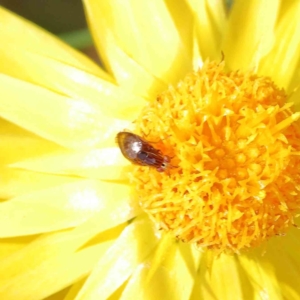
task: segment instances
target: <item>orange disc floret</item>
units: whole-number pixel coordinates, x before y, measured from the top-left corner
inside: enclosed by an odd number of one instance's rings
[[[172,158],[170,167],[165,173],[159,173],[154,169],[135,165],[133,175],[136,193],[142,207],[162,230],[172,232],[179,240],[222,252],[235,252],[261,244],[265,240],[275,235],[282,235],[293,223],[300,206],[300,128],[298,120],[300,113],[294,113],[284,91],[277,88],[270,78],[258,76],[250,72],[224,72],[224,63],[206,63],[199,71],[189,74],[175,87],[171,87],[160,95],[146,107],[136,123],[138,133],[151,141],[156,141],[156,146],[166,155]]]

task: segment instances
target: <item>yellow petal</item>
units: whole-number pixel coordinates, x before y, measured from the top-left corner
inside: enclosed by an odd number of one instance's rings
[[[16,268],[17,273],[13,274],[5,280],[1,279],[0,292],[2,297],[7,300],[24,299],[42,299],[54,293],[67,286],[89,272],[95,264],[104,254],[112,242],[108,241],[81,251],[73,253],[64,253],[60,255],[54,254],[50,257],[45,254],[50,250],[38,249],[38,243],[36,243],[34,251],[33,250],[30,257],[28,253],[17,253],[20,261],[10,264]],[[4,273],[8,264],[5,263],[2,269]],[[10,257],[6,260],[10,263]],[[36,251],[39,250],[41,254]]]
[[[7,167],[0,167],[0,199],[7,199],[28,193],[35,191],[49,188],[64,184],[66,183],[78,181],[79,178],[52,175],[40,173],[24,170],[18,170]]]
[[[209,1],[203,0],[199,1],[195,0],[187,0],[188,5],[189,4],[194,15],[197,41],[201,55],[203,61],[208,58],[213,59],[219,59],[221,56],[221,40],[225,27],[226,23],[225,12],[225,7],[223,1]]]
[[[76,296],[82,287],[86,279],[87,278],[84,278],[74,283],[70,288],[67,294],[63,299],[64,300],[74,300]],[[57,299],[60,300],[62,299]]]
[[[112,215],[117,214],[121,207],[124,218],[119,217],[119,222],[124,219],[133,217],[134,211],[134,206],[130,204],[129,197],[129,187],[125,185],[121,185],[96,181],[83,180],[68,184],[26,194],[7,201],[0,204],[0,222],[1,226],[0,233],[0,237],[9,237],[33,234],[63,229],[79,225],[94,215],[99,218],[98,225],[102,224],[101,230],[104,230],[105,226],[112,227],[116,225]],[[127,213],[127,207],[130,206],[131,213]]]
[[[110,249],[106,253],[95,267],[93,271],[87,280],[79,294],[75,299],[77,300],[84,299],[107,299],[130,275],[139,263],[141,263],[153,249],[158,240],[154,233],[151,222],[146,218],[142,218],[139,220],[135,221],[128,226]]]
[[[90,183],[85,181],[69,184],[31,193],[14,198],[0,204],[0,237],[9,237],[33,234],[63,229],[75,226],[82,223],[92,215],[100,210],[100,202],[94,187],[89,184]]]
[[[126,180],[126,176],[124,167],[129,165],[129,163],[122,155],[119,148],[115,147],[111,147],[109,148],[104,148],[86,151],[68,152],[57,152],[32,159],[20,161],[10,165],[10,167],[24,169],[46,173],[69,175],[74,175],[88,178],[112,180]]]
[[[275,40],[273,49],[262,60],[259,66],[258,73],[259,73],[265,76],[269,76],[276,82],[278,86],[286,89],[287,90],[291,83],[293,76],[297,69],[300,58],[300,24],[299,20],[300,12],[300,1],[294,1],[281,18],[275,30]]]
[[[112,228],[111,226],[115,226],[133,218],[137,212],[133,205],[127,200],[116,201],[126,188],[126,198],[130,194],[127,186],[116,185],[112,188],[110,183],[106,186],[102,185],[99,187],[103,193],[103,210],[83,224],[72,230],[67,230],[49,234],[45,234],[36,239],[27,246],[0,261],[0,267],[2,271],[0,274],[0,294],[7,299],[16,299],[16,292],[20,299],[40,299],[54,292],[67,286],[87,273],[103,255],[110,243],[105,243],[120,234],[120,229],[125,227],[123,225]],[[149,245],[149,240],[145,240],[145,248],[147,249]],[[93,243],[89,243],[94,236],[97,236]],[[115,199],[111,199],[110,194],[115,196]],[[22,284],[22,288],[17,287],[18,284]],[[99,237],[99,232],[103,232],[100,236]],[[145,227],[143,231],[145,234]]]
[[[77,51],[54,36],[28,21],[10,12],[2,7],[0,7],[0,39],[1,41],[0,46],[1,52],[5,51],[6,46],[12,44],[17,48],[21,48],[22,50],[34,53],[38,53],[43,56],[58,60],[77,68],[90,72],[100,77],[107,78],[109,77],[93,62],[81,53]],[[1,65],[5,65],[5,60],[2,60]],[[29,72],[34,66],[28,68]],[[8,47],[6,51],[10,51]]]
[[[262,258],[262,254],[252,254],[248,253],[250,254],[238,256],[238,260],[244,270],[248,276],[253,286],[255,292],[254,299],[284,299],[280,296],[281,292],[280,286],[277,279],[274,266]]]
[[[105,43],[104,39],[111,39],[108,37],[104,37],[100,42],[106,44],[105,49],[113,58],[110,62],[110,68],[116,77],[119,85],[125,90],[133,94],[142,96],[149,99],[155,98],[159,92],[165,90],[167,84],[163,82],[159,79],[150,73],[140,65],[129,55],[124,52],[120,47],[116,45],[112,42]]]
[[[106,116],[96,104],[85,100],[68,98],[57,94],[43,88],[0,74],[0,89],[2,93],[0,104],[0,115],[4,118],[36,134],[66,147],[75,148],[84,148],[93,147],[101,142],[109,139],[112,141],[115,137],[115,133],[129,127],[130,121],[124,121]]]
[[[62,147],[41,138],[36,135],[0,118],[0,146],[1,152],[0,161],[0,165],[8,164],[19,160],[23,160],[27,158],[37,156],[51,152],[56,150],[62,150]]]
[[[300,246],[300,240],[299,236],[300,234],[299,229],[299,225],[298,226],[297,228],[291,228],[288,234],[283,239],[282,237],[282,241],[284,241],[284,251],[286,251],[291,259],[295,261],[296,265],[296,266],[300,264],[300,258],[298,254],[298,250]],[[299,219],[299,217],[298,216],[297,223],[299,224]],[[300,269],[300,268],[298,269],[299,271]]]
[[[91,29],[97,45],[107,67],[111,69],[116,78],[123,77],[122,74],[118,74],[116,69],[113,68],[112,61],[116,62],[117,57],[110,53],[110,48],[109,44],[113,43],[136,62],[144,69],[152,75],[166,83],[176,83],[182,76],[192,68],[191,49],[186,48],[178,32],[165,3],[159,0],[147,1],[132,0],[126,2],[118,0],[103,1],[85,0],[84,2]]]
[[[190,264],[193,255],[191,247],[188,245],[178,247],[178,244],[174,244],[168,251],[164,257],[162,262],[158,267],[155,273],[148,282],[149,271],[152,266],[152,256],[146,261],[139,265],[130,279],[122,295],[122,300],[139,299],[168,299],[177,300],[190,299],[191,291],[192,291],[197,270],[197,264]],[[199,251],[197,251],[196,257],[200,255]]]
[[[1,260],[0,262],[1,270],[3,270],[0,275],[0,287],[5,288],[4,283],[8,283],[12,279],[16,278],[23,273],[27,273],[31,269],[43,267],[43,262],[47,265],[61,257],[66,257],[74,252],[96,233],[85,232],[84,235],[82,231],[76,230],[69,230],[61,232],[49,234],[45,234],[36,239],[28,245],[12,255]]]
[[[299,58],[298,65],[297,64],[296,68],[292,77],[291,83],[290,84],[288,88],[288,92],[289,90],[292,94],[296,89],[299,89],[300,87],[300,60]]]
[[[279,237],[280,240],[274,241],[272,240],[270,244],[265,255],[261,259],[263,262],[262,267],[266,264],[272,266],[276,275],[277,280],[281,290],[282,298],[285,299],[298,299],[300,292],[299,280],[300,276],[300,261],[299,254],[298,250],[300,245],[299,240],[300,234],[298,229],[291,229],[287,236]],[[294,252],[294,255],[291,253]]]
[[[33,235],[32,236],[28,236],[13,238],[2,238],[0,242],[0,261],[6,257],[13,254],[13,253],[18,251],[25,247],[37,237]]]
[[[210,253],[206,253],[203,257],[199,266],[199,272],[195,284],[194,290],[191,299],[196,300],[199,295],[208,300],[219,299],[225,300],[236,299],[246,299],[252,291],[252,288],[237,260],[235,256],[221,255],[218,257],[211,257]]]
[[[166,1],[166,3],[169,13],[170,14],[172,18],[177,31],[180,36],[180,38],[190,57],[192,56],[193,42],[192,36],[191,33],[193,29],[194,25],[193,13],[191,11],[189,5],[185,2],[187,1]]]
[[[295,109],[296,111],[300,111],[300,85],[292,91],[289,98],[289,101],[295,104]]]
[[[111,83],[104,79],[60,61],[55,60],[52,58],[42,56],[37,53],[32,53],[28,51],[10,44],[6,44],[6,48],[0,49],[0,55],[5,63],[1,64],[0,71],[15,78],[30,82],[56,92],[60,94],[79,99],[84,99],[93,103],[98,104],[106,115],[130,119],[134,119],[136,115],[145,104],[145,101],[140,97],[135,96],[131,93],[125,92],[125,90]]]
[[[148,285],[154,274],[158,269],[169,254],[173,249],[174,251],[175,243],[174,237],[170,234],[166,234],[161,237],[161,238],[159,243],[154,252],[149,260],[151,260],[151,263],[149,263],[149,268],[147,276],[143,285],[145,286]]]
[[[239,0],[235,0],[228,22],[228,28],[225,34],[222,46],[224,53],[226,63],[231,70],[238,69],[246,70],[250,68],[256,67],[261,57],[268,53],[272,47],[274,42],[274,29],[281,1],[277,0],[251,0],[247,1]]]

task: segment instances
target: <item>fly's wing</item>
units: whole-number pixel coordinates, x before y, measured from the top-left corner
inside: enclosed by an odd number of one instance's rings
[[[149,152],[141,151],[137,156],[138,160],[142,163],[140,164],[151,166],[156,168],[157,169],[164,169],[167,162],[166,157],[162,155],[158,152]]]
[[[137,157],[139,161],[140,161],[142,165],[155,166],[156,162],[156,159],[152,153],[141,151],[142,152],[138,153]]]

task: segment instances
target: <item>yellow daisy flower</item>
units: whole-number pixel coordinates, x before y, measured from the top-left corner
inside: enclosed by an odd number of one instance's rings
[[[0,296],[4,300],[77,299],[299,299],[300,287],[299,231],[297,221],[300,205],[300,111],[300,1],[236,0],[229,15],[222,1],[189,0],[181,1],[108,1],[85,0],[84,4],[89,25],[105,68],[100,68],[84,56],[34,25],[0,7],[0,91],[1,172],[0,237]],[[114,140],[118,132],[126,132],[119,141],[126,160]]]

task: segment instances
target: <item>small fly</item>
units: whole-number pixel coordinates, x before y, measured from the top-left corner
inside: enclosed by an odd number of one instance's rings
[[[137,135],[129,132],[119,132],[116,137],[116,140],[122,153],[124,157],[130,161],[135,164],[146,166],[154,167],[158,172],[164,172],[170,165],[170,157],[162,154],[160,150],[154,148],[149,142]]]

